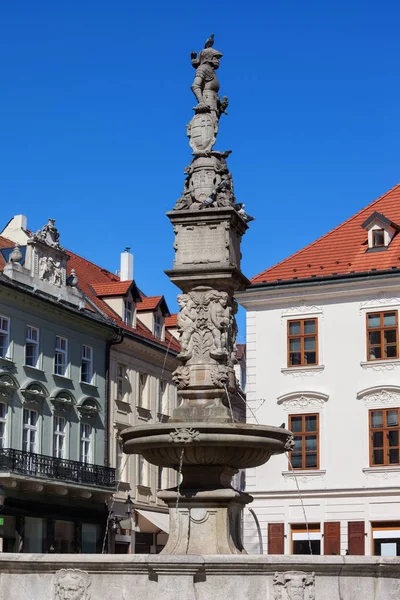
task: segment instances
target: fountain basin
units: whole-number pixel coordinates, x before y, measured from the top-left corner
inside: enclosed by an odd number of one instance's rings
[[[153,424],[129,428],[120,433],[124,443],[124,452],[130,454],[142,454],[147,461],[158,466],[176,468],[180,465],[187,466],[218,466],[229,467],[233,469],[252,468],[264,464],[273,454],[280,454],[288,450],[293,436],[290,431],[278,427],[237,423],[171,423]]]

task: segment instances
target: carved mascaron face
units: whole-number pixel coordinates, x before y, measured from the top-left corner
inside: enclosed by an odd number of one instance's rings
[[[85,596],[81,586],[77,581],[72,580],[68,578],[60,585],[59,592],[59,600],[84,600]]]
[[[90,585],[87,574],[78,572],[68,573],[63,570],[56,575],[56,589],[55,600],[89,600],[88,586]]]

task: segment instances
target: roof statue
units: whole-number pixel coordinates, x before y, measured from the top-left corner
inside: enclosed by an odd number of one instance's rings
[[[58,231],[55,225],[55,219],[48,218],[48,223],[44,225],[41,229],[31,236],[32,241],[39,241],[57,249],[61,249],[59,241],[60,236]]]
[[[242,205],[236,202],[234,191],[232,175],[229,171],[226,160],[230,153],[230,150],[224,152],[213,150],[219,127],[219,121],[222,114],[227,114],[228,96],[219,97],[219,90],[220,86],[216,71],[217,71],[223,54],[213,47],[214,43],[214,34],[210,34],[201,52],[191,52],[191,64],[196,70],[191,89],[197,101],[197,105],[193,109],[195,114],[187,126],[187,134],[189,138],[189,144],[193,152],[193,159],[190,165],[185,168],[184,172],[186,176],[182,196],[177,200],[174,210],[189,210],[208,209],[232,207],[236,209],[243,220],[248,221],[239,210]]]

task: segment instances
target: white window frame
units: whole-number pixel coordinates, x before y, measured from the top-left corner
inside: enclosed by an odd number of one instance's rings
[[[55,343],[54,368],[54,374],[59,376],[68,377],[68,339],[62,336],[57,335]],[[63,372],[58,372],[58,368],[60,364],[64,366]],[[57,360],[57,356],[63,357],[63,362],[62,364]],[[60,345],[58,341],[65,342],[65,348],[62,348],[62,344]]]
[[[148,375],[145,373],[139,372],[138,377],[138,406],[144,408],[146,407],[147,401],[147,393],[148,379]]]
[[[166,395],[167,389],[167,382],[164,380],[160,379],[159,381],[158,379],[158,385],[157,406],[157,413],[160,414],[167,414],[167,411],[165,411],[164,400]]]
[[[123,451],[123,442],[120,436],[120,431],[118,431],[116,437],[116,475],[117,481],[124,482],[126,481],[126,466],[127,462],[125,459],[125,455]]]
[[[93,462],[92,457],[92,448],[93,428],[91,424],[82,422],[80,424],[80,434],[79,459],[81,463],[86,464],[90,464]]]
[[[121,363],[117,363],[116,382],[116,399],[119,401],[125,401],[126,387],[125,383],[127,372],[127,366]]]
[[[39,426],[38,428],[39,420],[39,415],[37,411],[27,408],[23,408],[23,430],[22,447],[23,451],[27,452],[38,453],[39,451]],[[35,421],[35,425],[32,425],[32,415],[36,415]],[[25,413],[28,417],[27,423],[25,423]],[[26,431],[26,442],[24,439],[24,435]],[[32,445],[32,437],[34,441]]]
[[[154,314],[154,336],[162,340],[163,338],[163,319],[162,315],[157,312],[155,313]]]
[[[0,315],[0,339],[5,340],[5,342],[0,344],[0,358],[10,359],[10,318]]]
[[[7,425],[8,405],[4,402],[0,402],[0,449],[4,449],[7,445]]]
[[[25,349],[25,365],[31,367],[35,368],[39,368],[40,353],[39,349],[40,337],[40,332],[38,328],[30,325],[26,325]],[[35,356],[36,360],[34,364],[28,364],[27,359],[27,352],[28,344],[35,348],[36,352]],[[32,334],[33,332],[36,332],[36,340]]]
[[[63,459],[66,458],[66,448],[67,434],[66,436],[67,428],[67,421],[65,417],[55,415],[53,423],[53,455],[54,457]],[[64,428],[60,428],[60,425],[63,420],[64,424]]]
[[[83,343],[82,347],[81,366],[81,370],[80,375],[82,383],[92,384],[94,375],[93,364],[93,347],[90,346]],[[88,365],[88,370],[89,376],[87,380],[83,378],[83,366],[84,364]]]
[[[136,484],[147,488],[149,484],[148,479],[148,464],[142,455],[138,454],[137,456],[136,471],[137,469],[136,476]]]
[[[125,299],[124,302],[124,322],[125,324],[133,327],[134,317],[134,304],[133,300],[129,299]]]

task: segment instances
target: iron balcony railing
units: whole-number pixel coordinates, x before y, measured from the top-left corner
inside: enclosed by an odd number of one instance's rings
[[[114,468],[107,467],[86,463],[17,450],[15,449],[4,448],[0,450],[0,472],[8,472],[31,476],[36,478],[74,483],[113,490],[116,490],[116,472]]]

